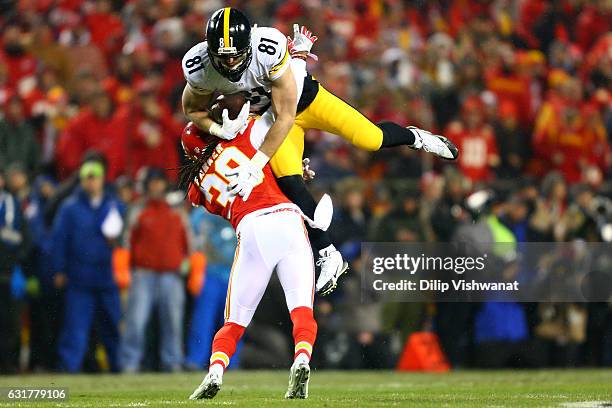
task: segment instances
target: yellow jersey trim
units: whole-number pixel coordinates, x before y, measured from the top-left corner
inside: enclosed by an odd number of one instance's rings
[[[270,74],[271,75],[279,71],[284,65],[287,62],[289,53],[287,49],[282,60],[277,64],[271,68],[269,72]]]

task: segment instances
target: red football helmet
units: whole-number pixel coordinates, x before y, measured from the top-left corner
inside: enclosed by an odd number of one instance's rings
[[[219,140],[216,136],[211,135],[198,128],[193,122],[189,122],[184,128],[181,137],[181,143],[185,154],[192,159],[198,159],[204,150],[210,143]]]

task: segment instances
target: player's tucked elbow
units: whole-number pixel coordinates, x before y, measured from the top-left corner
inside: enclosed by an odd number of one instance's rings
[[[187,118],[191,120],[195,120],[201,118],[201,113],[203,112],[200,112],[192,106],[186,105],[188,106],[183,106],[183,112]]]
[[[202,116],[202,114],[206,114],[206,110],[202,107],[207,105],[207,103],[210,97],[206,95],[200,96],[194,93],[191,89],[190,85],[188,83],[184,89],[182,97],[182,104],[183,112],[188,118],[193,120]]]
[[[188,118],[193,109],[193,95],[190,90],[188,85],[186,85],[183,91],[182,98],[181,103],[182,101],[182,106],[183,112]]]

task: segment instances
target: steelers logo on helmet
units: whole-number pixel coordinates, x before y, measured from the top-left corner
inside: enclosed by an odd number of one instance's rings
[[[207,50],[213,67],[223,76],[233,82],[238,82],[251,61],[252,53],[250,41],[251,31],[251,26],[246,16],[238,10],[230,7],[226,7],[216,11],[208,21],[206,31]]]

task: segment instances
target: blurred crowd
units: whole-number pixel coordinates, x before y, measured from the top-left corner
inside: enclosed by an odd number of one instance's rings
[[[390,304],[361,302],[359,242],[366,241],[452,241],[461,227],[484,222],[517,242],[612,241],[610,183],[612,112],[612,7],[607,0],[457,0],[411,1],[390,0],[284,1],[254,0],[230,2],[248,14],[253,24],[274,26],[289,35],[293,23],[305,24],[320,38],[312,51],[319,56],[308,68],[326,88],[350,102],[374,121],[389,120],[438,132],[454,140],[461,152],[456,164],[443,163],[404,147],[373,153],[357,150],[334,135],[309,130],[305,150],[317,175],[311,186],[318,193],[333,192],[336,212],[331,234],[354,271],[333,297],[316,301],[320,329],[319,350],[314,357],[320,367],[369,368],[393,366],[407,336],[419,330],[434,330],[454,366],[565,365],[612,365],[612,308],[606,303],[580,304]],[[30,369],[76,371],[102,368],[119,371],[199,369],[206,365],[213,333],[223,319],[223,304],[235,243],[230,224],[184,204],[184,193],[173,190],[181,160],[180,134],[185,121],[179,104],[184,82],[179,61],[186,50],[203,39],[203,27],[211,12],[227,4],[219,0],[20,0],[2,2],[0,60],[0,372]],[[277,283],[273,283],[233,364],[245,367],[284,366],[291,357],[290,326]],[[470,193],[484,189],[494,193],[488,207],[476,215],[465,201]]]

